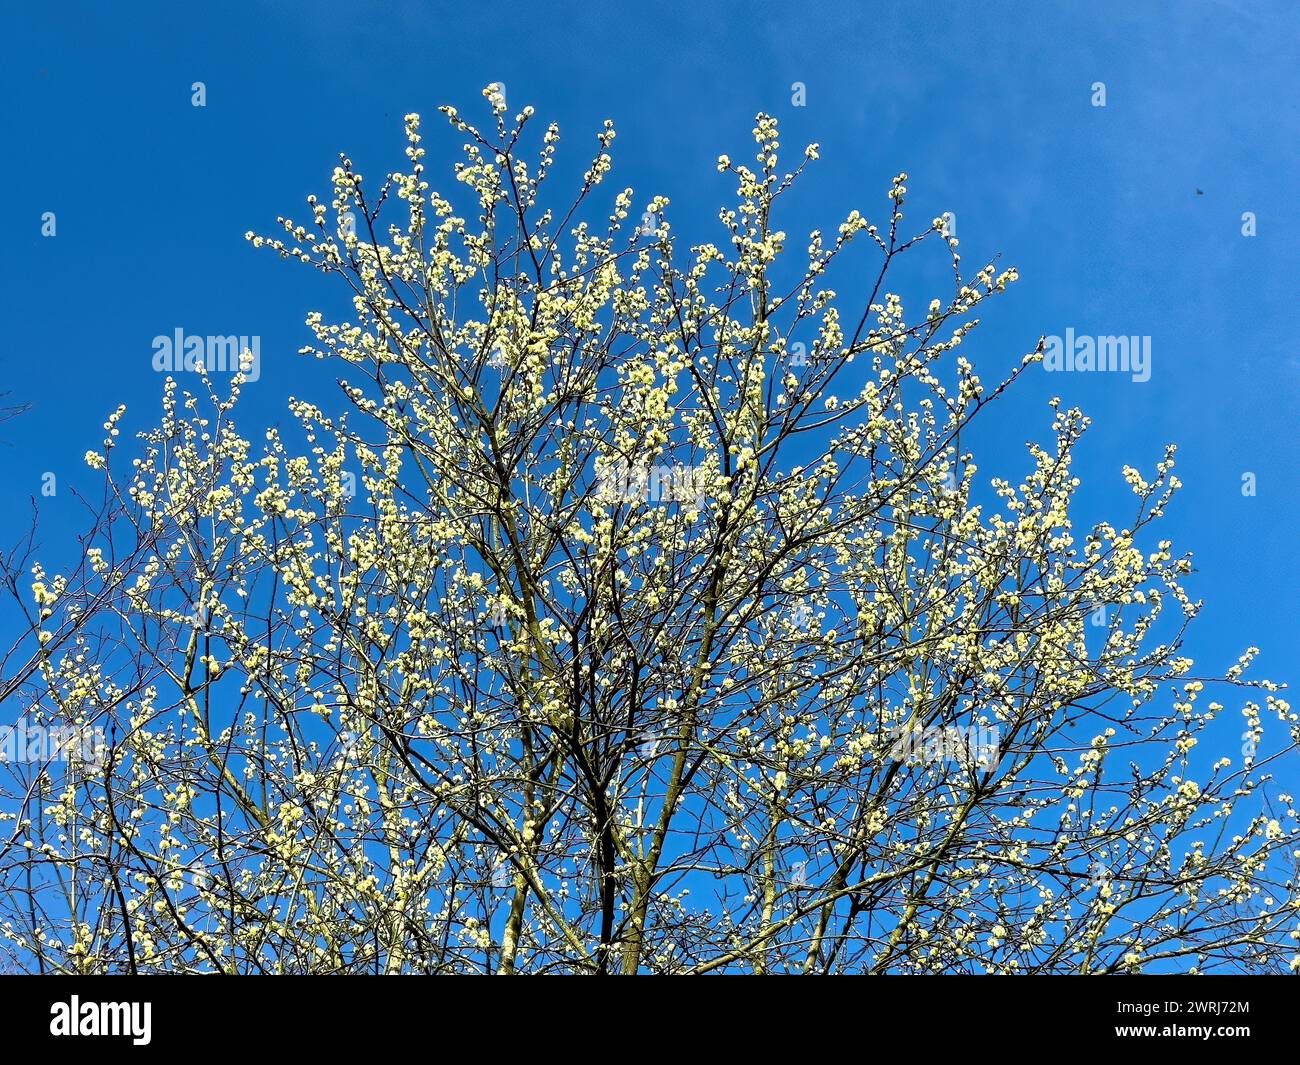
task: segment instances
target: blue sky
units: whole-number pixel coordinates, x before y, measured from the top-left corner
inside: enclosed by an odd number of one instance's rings
[[[0,427],[0,485],[12,541],[25,527],[30,496],[40,501],[44,562],[57,571],[83,518],[72,490],[95,485],[79,456],[102,439],[101,421],[120,401],[129,405],[124,436],[155,422],[163,379],[150,368],[152,337],[174,331],[261,336],[263,378],[248,390],[244,431],[284,419],[286,395],[327,385],[329,375],[294,353],[307,338],[302,319],[331,298],[319,276],[248,248],[245,230],[271,231],[277,213],[301,214],[304,195],[323,190],[339,149],[374,177],[401,163],[402,114],[448,103],[474,110],[484,83],[504,81],[512,110],[529,103],[561,124],[576,169],[604,117],[617,121],[615,182],[672,197],[674,225],[694,239],[712,239],[711,216],[731,190],[712,167],[719,153],[746,154],[755,111],[778,115],[791,153],[816,140],[823,154],[786,225],[791,233],[832,226],[852,207],[882,218],[890,176],[908,171],[913,222],[953,210],[968,266],[999,253],[1024,279],[991,310],[969,353],[988,378],[1011,365],[1045,333],[1150,335],[1153,377],[1034,373],[983,429],[976,458],[986,475],[1023,473],[1025,439],[1045,434],[1051,393],[1083,406],[1096,422],[1078,462],[1085,514],[1124,522],[1130,497],[1118,474],[1125,461],[1149,472],[1168,440],[1178,441],[1183,490],[1165,532],[1198,561],[1191,594],[1208,600],[1189,647],[1206,671],[1221,671],[1251,642],[1263,648],[1260,673],[1295,682],[1300,570],[1295,564],[1300,380],[1296,240],[1300,162],[1300,16],[1292,2],[881,4],[657,3],[633,12],[608,4],[425,4],[358,0],[347,4],[104,4],[26,5],[8,16],[1,71],[6,253],[0,260],[10,337],[3,349],[5,389],[33,410]],[[430,173],[453,158],[448,140],[430,140]],[[57,474],[58,495],[40,498],[43,473]],[[57,237],[40,235],[45,211],[56,212]],[[206,107],[190,106],[193,82],[205,82]],[[1258,236],[1242,236],[1244,211],[1256,213]],[[806,107],[791,106],[792,83],[805,83]],[[1257,475],[1257,496],[1241,495],[1244,472]],[[1096,81],[1106,83],[1107,106],[1091,105]]]

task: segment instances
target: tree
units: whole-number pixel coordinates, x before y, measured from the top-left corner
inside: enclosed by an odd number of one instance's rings
[[[117,410],[89,464],[104,473],[109,506],[76,581],[34,570],[33,669],[14,688],[32,722],[101,730],[93,756],[16,763],[3,867],[4,930],[22,964],[44,971],[409,972],[1086,972],[1285,969],[1294,950],[1296,810],[1262,803],[1273,761],[1294,757],[1297,719],[1270,681],[1245,679],[1253,648],[1220,679],[1199,676],[1180,648],[1197,607],[1181,586],[1192,564],[1153,531],[1178,487],[1171,446],[1149,479],[1126,467],[1135,502],[1123,524],[1074,530],[1072,460],[1089,420],[1052,400],[1050,442],[1031,445],[1021,479],[981,479],[961,434],[1042,357],[1042,343],[990,387],[960,353],[979,307],[1017,279],[989,263],[969,279],[941,221],[905,236],[906,174],[894,178],[883,228],[855,213],[794,255],[776,221],[781,202],[818,150],[784,173],[774,118],[755,122],[756,165],[718,160],[737,190],[717,242],[681,246],[660,196],[638,213],[629,188],[600,208],[615,130],[607,122],[575,199],[550,202],[545,188],[560,137],[552,124],[530,156],[532,108],[511,119],[491,87],[492,130],[442,110],[466,144],[455,198],[430,189],[419,116],[406,116],[407,164],[373,192],[345,156],[306,221],[250,241],[347,283],[349,321],[310,315],[311,353],[340,367],[342,400],[291,400],[297,427],[254,444],[235,425],[242,380],[189,392],[167,379],[163,419],[120,473]],[[904,259],[934,247],[952,263],[953,292],[910,319],[889,280]],[[1209,685],[1242,693],[1246,756],[1209,763],[1197,741],[1236,733]],[[859,291],[864,247],[871,291],[847,308],[832,280]]]

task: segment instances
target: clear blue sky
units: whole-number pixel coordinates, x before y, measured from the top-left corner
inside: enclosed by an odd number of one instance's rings
[[[1190,590],[1208,601],[1190,647],[1205,670],[1222,670],[1252,641],[1263,649],[1262,673],[1297,681],[1300,374],[1297,229],[1300,218],[1300,15],[1293,0],[1238,2],[953,3],[738,3],[572,4],[331,3],[24,5],[7,13],[1,70],[4,135],[4,387],[34,409],[0,428],[0,483],[12,541],[25,526],[29,496],[41,502],[45,562],[57,571],[81,518],[71,489],[95,484],[79,457],[102,438],[101,421],[119,401],[130,405],[124,436],[155,421],[163,379],[150,368],[152,337],[174,331],[260,335],[264,370],[243,416],[245,432],[283,417],[285,396],[325,377],[293,352],[305,341],[304,314],[330,301],[321,277],[248,248],[245,230],[271,231],[277,213],[301,214],[305,194],[323,190],[339,149],[373,177],[401,163],[401,115],[450,102],[469,112],[487,81],[505,81],[512,111],[527,102],[562,124],[575,166],[602,118],[618,123],[615,180],[673,197],[676,226],[698,238],[729,189],[712,167],[719,152],[747,153],[753,113],[766,109],[783,120],[787,148],[820,141],[822,155],[789,232],[832,225],[854,206],[877,218],[892,174],[909,172],[913,221],[954,210],[967,263],[999,253],[1024,279],[990,314],[971,351],[988,378],[1050,333],[1151,335],[1153,375],[1141,385],[1119,375],[1033,374],[979,440],[982,472],[1015,476],[1024,471],[1023,441],[1046,430],[1048,394],[1082,405],[1097,421],[1078,464],[1086,513],[1125,522],[1129,495],[1118,474],[1125,461],[1149,472],[1167,439],[1179,442],[1183,491],[1165,529],[1199,564]],[[57,473],[60,494],[40,500],[41,473]],[[57,213],[57,237],[40,236],[44,211]],[[191,107],[192,82],[206,83],[207,107]],[[1258,236],[1242,236],[1242,212],[1256,212]],[[1258,495],[1241,496],[1242,472],[1257,474]],[[431,175],[452,155],[431,141]],[[1095,81],[1106,83],[1107,107],[1091,106]],[[794,81],[806,84],[807,106],[791,106]]]

